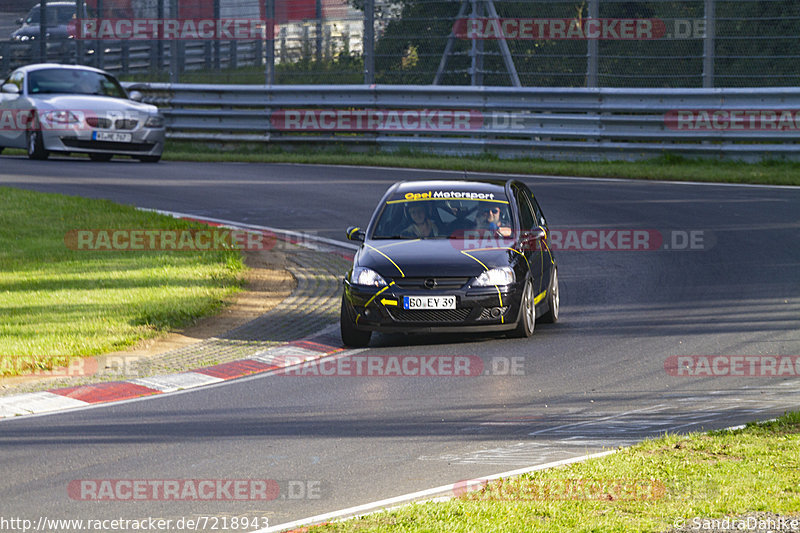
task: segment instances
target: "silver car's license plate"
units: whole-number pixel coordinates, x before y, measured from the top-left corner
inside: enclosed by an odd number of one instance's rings
[[[456,309],[456,296],[403,296],[403,308],[412,310],[417,309]]]
[[[93,140],[101,141],[124,142],[131,142],[132,138],[132,134],[128,133],[108,132],[102,132],[94,131],[92,137]]]

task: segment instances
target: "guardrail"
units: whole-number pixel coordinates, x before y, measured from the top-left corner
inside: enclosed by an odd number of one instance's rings
[[[38,41],[18,41],[0,40],[0,76],[24,64],[47,61],[71,64],[84,64],[101,68],[116,75],[141,74],[170,69],[173,62],[172,55],[176,54],[176,68],[181,72],[221,69],[234,69],[245,66],[264,66],[264,42],[256,40],[218,41],[219,46],[215,49],[215,41],[181,41],[174,43],[174,53],[170,42],[117,40],[86,40],[79,43],[71,39],[61,39],[48,42],[46,53],[47,57],[43,59]]]
[[[529,156],[556,159],[640,159],[665,153],[749,160],[772,158],[800,159],[800,88],[718,89],[628,89],[534,88],[445,86],[328,86],[316,85],[266,86],[127,83],[145,95],[145,100],[160,106],[167,120],[168,138],[180,140],[269,143],[291,148],[302,146],[339,146],[354,150],[377,148],[389,151],[407,149],[444,154],[494,154],[501,157]]]

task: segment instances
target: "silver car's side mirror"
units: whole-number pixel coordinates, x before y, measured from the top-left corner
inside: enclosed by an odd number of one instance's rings
[[[141,92],[134,90],[129,93],[129,99],[133,101],[140,102],[141,102],[143,97]]]
[[[7,83],[2,86],[2,93],[11,94],[19,94],[20,92],[18,86],[14,84],[11,83]]]

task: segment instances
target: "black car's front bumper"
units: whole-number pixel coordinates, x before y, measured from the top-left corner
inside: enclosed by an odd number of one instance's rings
[[[508,286],[448,289],[408,289],[392,284],[383,288],[358,286],[344,279],[344,294],[346,305],[350,306],[356,329],[367,331],[390,332],[486,332],[511,330],[515,328],[519,315],[523,284],[517,283]],[[446,310],[403,310],[403,296],[456,296],[456,309]]]

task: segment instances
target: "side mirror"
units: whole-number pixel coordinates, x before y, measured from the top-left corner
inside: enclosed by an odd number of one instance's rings
[[[10,83],[7,83],[2,86],[2,93],[9,94],[19,94],[20,92],[18,87],[14,84]]]
[[[19,18],[15,21],[17,26],[18,24],[19,26],[23,25],[24,21],[24,19],[23,18]]]
[[[347,239],[353,241],[364,242],[365,238],[365,231],[360,229],[359,227],[353,226],[349,226],[346,231]]]
[[[141,92],[137,91],[138,90],[134,90],[129,92],[129,99],[133,101],[140,102],[141,102],[143,97]]]
[[[530,250],[540,250],[543,248],[541,242],[545,241],[547,234],[545,230],[539,226],[535,228],[522,232],[520,240],[520,244],[523,249]]]

